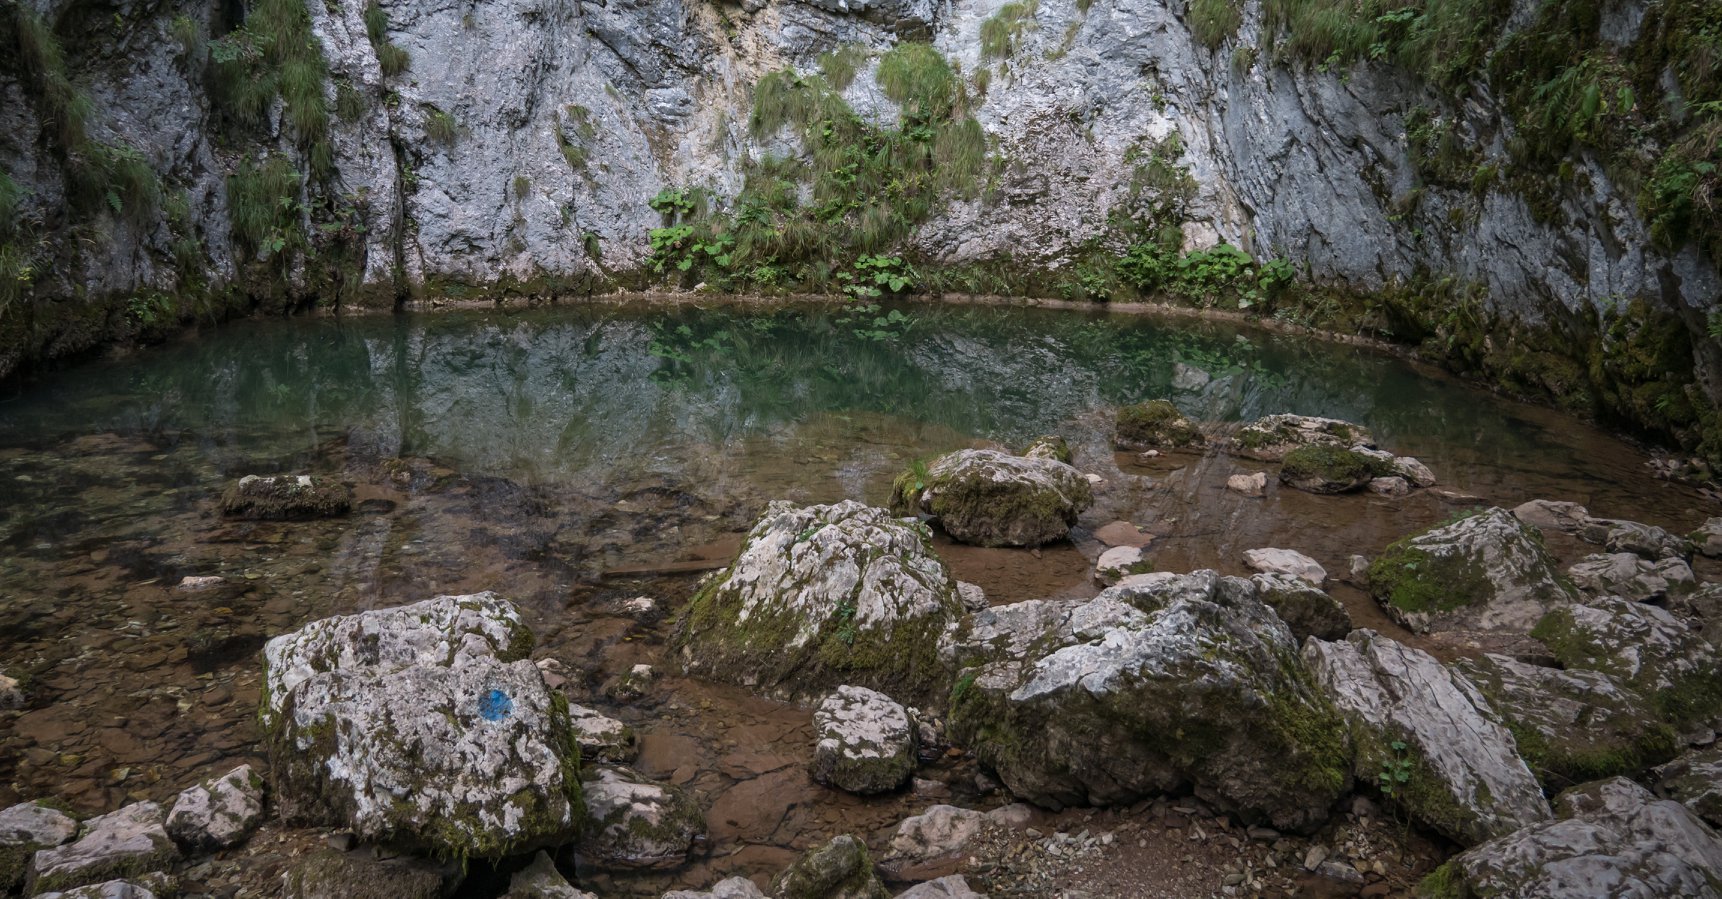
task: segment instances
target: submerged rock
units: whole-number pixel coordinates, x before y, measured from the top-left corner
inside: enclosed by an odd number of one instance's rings
[[[1370,493],[1380,496],[1393,498],[1407,496],[1410,492],[1410,485],[1404,478],[1396,476],[1373,477],[1366,486]]]
[[[1712,746],[1705,749],[1692,751],[1655,769],[1650,777],[1656,791],[1659,795],[1682,803],[1714,827],[1722,827],[1722,746]]]
[[[1551,611],[1531,633],[1545,643],[1565,668],[1601,671],[1643,695],[1661,718],[1680,730],[1708,725],[1722,708],[1722,662],[1714,645],[1661,608],[1614,597],[1601,597]]]
[[[82,834],[76,841],[37,851],[29,863],[26,890],[28,895],[72,888],[167,869],[179,858],[179,853],[163,825],[163,809],[155,802],[140,802],[84,822]]]
[[[1672,728],[1662,721],[1645,696],[1598,671],[1568,670],[1526,664],[1505,656],[1492,654],[1456,661],[1453,667],[1478,687],[1514,734],[1519,753],[1546,784],[1569,784],[1622,774],[1633,774],[1673,756],[1678,740]]]
[[[1344,447],[1327,445],[1310,445],[1295,449],[1285,454],[1279,477],[1280,482],[1296,489],[1315,494],[1338,494],[1361,490],[1386,471],[1382,462]]]
[[[1265,818],[1282,828],[1308,828],[1324,820],[1330,805],[1350,786],[1350,754],[1342,721],[1309,680],[1288,627],[1256,597],[1252,583],[1207,572],[1139,575],[1089,601],[1032,601],[978,613],[956,631],[945,649],[963,671],[952,693],[950,729],[954,743],[971,749],[1022,799],[1049,807],[1122,804],[1194,784],[1198,793],[1249,818]]]
[[[650,780],[629,769],[602,769],[583,785],[587,816],[580,850],[599,867],[626,868],[676,867],[685,861],[699,839],[703,839],[706,830],[704,814],[693,795],[676,786]]]
[[[1631,553],[1588,555],[1568,569],[1568,576],[1581,591],[1593,596],[1611,595],[1642,602],[1647,602],[1666,598],[1671,590],[1682,591],[1690,588],[1694,582],[1693,572],[1685,561],[1676,557],[1653,562]]]
[[[773,880],[771,895],[777,899],[887,899],[891,895],[877,877],[870,854],[861,840],[849,835],[840,835],[826,843],[808,851]]]
[[[1256,588],[1258,598],[1268,605],[1288,627],[1297,643],[1311,636],[1331,640],[1343,638],[1352,628],[1351,616],[1338,600],[1302,579],[1282,574],[1259,574],[1250,579]]]
[[[1466,679],[1449,671],[1433,657],[1363,628],[1341,642],[1307,641],[1302,653],[1332,702],[1350,718],[1357,741],[1353,768],[1359,778],[1384,784],[1384,794],[1426,825],[1461,844],[1472,845],[1548,818],[1550,811],[1539,784],[1517,751],[1515,740],[1478,689]]]
[[[579,817],[579,754],[569,722],[566,699],[547,688],[539,668],[521,656],[532,643],[513,606],[489,593],[463,597],[442,597],[408,606],[323,620],[269,641],[264,650],[268,668],[263,708],[274,798],[285,820],[343,825],[362,838],[463,857],[489,858],[568,841]]]
[[[1043,458],[1027,458],[991,450],[962,450],[936,458],[923,473],[910,472],[899,478],[893,488],[892,511],[904,514],[918,512],[932,516],[955,541],[983,546],[1036,546],[1065,539],[1080,513],[1094,502],[1090,481],[1067,463]]]
[[[811,765],[812,779],[853,793],[870,794],[890,791],[901,787],[912,775],[916,766],[917,732],[906,709],[886,695],[864,688],[844,685],[823,700],[814,711],[815,748]]]
[[[1263,461],[1280,462],[1293,450],[1309,446],[1324,446],[1344,449],[1357,445],[1373,446],[1374,438],[1366,428],[1352,423],[1333,419],[1287,414],[1276,414],[1263,417],[1243,427],[1232,439],[1230,449],[1239,455]]]
[[[1539,823],[1480,845],[1452,859],[1423,882],[1424,891],[1431,895],[1534,897],[1541,899],[1589,899],[1601,895],[1621,897],[1680,897],[1716,899],[1722,895],[1722,839],[1687,808],[1673,801],[1658,800],[1644,788],[1622,777],[1581,786],[1560,795],[1554,804],[1559,819]]]
[[[1122,407],[1118,410],[1116,420],[1115,445],[1119,450],[1136,451],[1158,448],[1163,449],[1177,449],[1201,447],[1206,442],[1203,433],[1169,401],[1161,399]]]
[[[225,490],[220,503],[221,514],[228,517],[257,520],[304,520],[345,515],[351,510],[352,496],[350,489],[343,485],[305,475],[289,476],[262,476],[250,475],[242,478]]]
[[[1245,474],[1235,474],[1228,477],[1227,484],[1227,489],[1245,496],[1258,498],[1265,496],[1267,483],[1267,475],[1264,471]]]
[[[1127,577],[1153,571],[1153,564],[1147,559],[1145,550],[1141,547],[1117,546],[1104,551],[1096,562],[1094,575],[1097,582],[1104,586],[1110,586]]]
[[[530,865],[514,874],[508,890],[500,899],[598,899],[597,895],[577,889],[561,874],[548,854],[540,850]]]
[[[938,636],[965,611],[954,579],[933,551],[926,529],[855,502],[805,507],[774,501],[747,536],[734,563],[699,590],[680,620],[674,638],[689,672],[771,691],[805,696],[844,684],[863,686],[918,701],[943,693],[950,681],[937,662]]]
[[[232,846],[246,839],[263,820],[263,781],[248,765],[243,765],[225,774],[189,788],[179,794],[166,819],[166,830],[179,846],[191,853],[205,852]]]
[[[1538,535],[1504,510],[1493,508],[1397,541],[1370,565],[1368,573],[1369,591],[1390,616],[1415,633],[1456,630],[1528,632],[1550,608],[1576,601],[1578,593],[1557,572]]]
[[[438,899],[443,893],[446,878],[442,869],[428,861],[407,857],[379,861],[368,852],[346,852],[331,849],[316,852],[295,864],[282,875],[282,899]]]

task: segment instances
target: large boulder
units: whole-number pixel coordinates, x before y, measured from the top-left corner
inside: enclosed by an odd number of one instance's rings
[[[1598,671],[1609,675],[1647,698],[1652,709],[1678,730],[1709,727],[1722,709],[1722,660],[1713,644],[1662,608],[1613,597],[1601,597],[1550,611],[1532,631],[1566,668]]]
[[[220,512],[227,517],[256,520],[302,520],[339,516],[351,511],[352,493],[345,485],[306,475],[260,476],[249,474],[227,488],[220,501]]]
[[[1203,433],[1170,402],[1162,399],[1121,407],[1116,415],[1115,446],[1120,450],[1135,451],[1158,448],[1167,449],[1199,448],[1206,442]]]
[[[1324,445],[1312,445],[1294,449],[1285,455],[1279,477],[1281,483],[1305,492],[1327,495],[1353,492],[1365,488],[1375,479],[1390,472],[1386,464],[1370,456],[1344,447]]]
[[[892,489],[892,511],[901,514],[920,513],[932,516],[955,541],[982,546],[1036,546],[1065,539],[1079,515],[1093,503],[1092,485],[1084,475],[1066,463],[1046,458],[1029,458],[992,450],[960,450],[937,458],[923,471],[912,471],[900,477]]]
[[[1282,574],[1258,574],[1251,579],[1261,600],[1268,605],[1289,628],[1298,643],[1311,636],[1329,640],[1341,639],[1353,629],[1350,614],[1338,600],[1302,579]]]
[[[82,834],[76,841],[37,851],[29,863],[25,895],[68,889],[166,869],[179,859],[179,853],[163,825],[164,812],[156,802],[140,802],[84,822]]]
[[[393,842],[430,853],[475,858],[497,857],[568,842],[579,820],[579,755],[563,695],[548,690],[538,667],[521,656],[532,643],[514,607],[490,594],[440,598],[408,606],[319,621],[268,642],[263,714],[275,804],[288,821],[344,826],[366,840]]]
[[[842,686],[824,699],[814,711],[815,748],[811,765],[812,779],[853,793],[870,794],[895,790],[907,782],[915,770],[918,732],[906,709],[886,695],[862,687]]]
[[[1256,597],[1252,582],[1205,571],[1187,575],[1138,575],[1088,601],[1032,601],[978,612],[954,633],[947,650],[962,672],[953,691],[949,729],[954,743],[971,749],[1004,780],[1016,797],[1048,807],[1125,804],[1192,784],[1200,794],[1248,818],[1268,820],[1280,828],[1308,828],[1323,821],[1332,803],[1350,786],[1350,754],[1342,721],[1308,679],[1289,628]]]
[[[956,582],[932,550],[927,529],[855,502],[805,507],[774,501],[746,537],[736,560],[699,590],[678,623],[674,638],[688,672],[782,694],[808,696],[846,684],[864,686],[917,701],[942,695],[949,681],[938,665],[937,642],[942,631],[965,612]]]
[[[771,892],[774,899],[887,899],[890,895],[876,874],[873,863],[864,843],[851,835],[839,835],[823,845],[810,849],[774,879]]]
[[[1309,640],[1302,654],[1333,703],[1351,719],[1356,749],[1354,769],[1358,777],[1379,783],[1385,796],[1429,827],[1462,844],[1472,845],[1548,818],[1550,812],[1539,783],[1517,751],[1515,739],[1478,689],[1462,676],[1454,674],[1433,657],[1363,628],[1339,642]]]
[[[1623,774],[1633,774],[1672,757],[1677,748],[1677,734],[1664,723],[1644,696],[1603,672],[1535,666],[1499,654],[1458,660],[1453,666],[1483,692],[1515,737],[1519,753],[1546,784],[1570,784]]]
[[[1671,592],[1684,592],[1694,585],[1693,571],[1683,559],[1672,557],[1652,562],[1632,553],[1622,553],[1588,555],[1568,569],[1568,577],[1580,591],[1592,596],[1611,595],[1642,602],[1650,602],[1665,599]]]
[[[1562,794],[1554,803],[1558,818],[1536,824],[1480,845],[1450,860],[1423,882],[1425,896],[1523,897],[1529,899],[1591,899],[1602,895],[1627,899],[1722,899],[1722,839],[1687,808],[1673,801],[1659,800],[1640,786],[1622,777],[1584,785]]]
[[[1681,802],[1714,827],[1722,827],[1722,746],[1714,746],[1691,751],[1653,770],[1651,777],[1656,791],[1661,796]]]
[[[36,850],[60,846],[75,837],[80,827],[76,819],[57,809],[35,802],[30,802],[12,806],[0,812],[0,894],[12,891],[22,885],[30,858]]]
[[[672,868],[684,862],[706,831],[704,813],[693,795],[678,787],[649,780],[628,769],[602,769],[583,785],[587,817],[580,849],[597,866],[611,868]]]
[[[1416,633],[1450,630],[1528,632],[1553,607],[1576,601],[1578,593],[1558,572],[1538,533],[1501,509],[1493,508],[1403,539],[1390,546],[1368,567],[1369,591],[1392,618]]]
[[[263,781],[249,765],[243,765],[223,775],[186,789],[178,795],[166,818],[165,829],[179,846],[191,853],[212,851],[235,845],[248,837],[263,820]]]
[[[1235,454],[1263,461],[1281,461],[1292,451],[1301,447],[1314,446],[1336,447],[1343,449],[1358,445],[1372,446],[1375,439],[1364,426],[1334,419],[1288,414],[1267,415],[1243,427],[1232,438],[1230,448]]]

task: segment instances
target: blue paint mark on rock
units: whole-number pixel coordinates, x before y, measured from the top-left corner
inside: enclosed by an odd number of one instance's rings
[[[484,719],[490,721],[499,721],[511,715],[513,703],[511,699],[506,693],[499,689],[492,688],[479,699],[479,712]]]

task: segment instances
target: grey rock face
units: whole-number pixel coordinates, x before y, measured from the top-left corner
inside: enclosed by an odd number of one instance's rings
[[[1335,419],[1289,414],[1274,414],[1258,419],[1239,430],[1232,439],[1229,449],[1239,455],[1263,461],[1281,461],[1292,450],[1306,446],[1329,446],[1343,449],[1358,445],[1370,446],[1375,442],[1371,433],[1363,426]]]
[[[1649,602],[1667,597],[1671,590],[1685,590],[1693,587],[1694,577],[1688,564],[1677,556],[1651,562],[1635,554],[1623,552],[1588,556],[1568,569],[1568,576],[1579,589],[1592,596],[1611,595],[1642,602]]]
[[[73,842],[37,851],[30,862],[26,891],[29,895],[101,883],[119,876],[166,869],[180,856],[163,825],[163,811],[157,803],[145,802],[128,806],[84,822],[83,835]]]
[[[749,879],[737,876],[720,881],[708,891],[678,890],[665,893],[660,899],[767,899],[766,895]]]
[[[1435,658],[1363,628],[1341,642],[1308,641],[1302,653],[1328,696],[1352,721],[1359,738],[1354,766],[1359,778],[1374,778],[1381,771],[1403,765],[1410,779],[1390,797],[1425,824],[1462,844],[1475,844],[1548,818],[1551,813],[1537,781],[1519,754],[1514,738],[1476,686],[1442,666]]]
[[[1296,641],[1300,643],[1306,638],[1312,636],[1328,640],[1342,639],[1352,628],[1351,618],[1343,605],[1329,594],[1310,585],[1307,581],[1281,574],[1261,574],[1251,578],[1258,596],[1287,625]]]
[[[806,852],[773,881],[771,894],[778,899],[885,899],[890,895],[878,878],[870,855],[862,842],[851,835],[840,835],[828,842]]]
[[[1541,500],[1532,500],[1515,507],[1511,513],[1524,523],[1543,530],[1555,530],[1567,533],[1576,533],[1591,517],[1584,506],[1572,502]]]
[[[806,507],[775,501],[748,534],[734,563],[699,591],[678,624],[676,639],[689,672],[777,692],[805,695],[847,683],[920,699],[947,688],[935,658],[939,634],[965,611],[954,579],[932,550],[927,531],[880,510],[852,502]]]
[[[1078,515],[1093,502],[1092,488],[1086,478],[1073,467],[1053,459],[1020,457],[992,450],[963,450],[939,457],[928,466],[925,482],[920,488],[905,484],[897,501],[909,509],[933,516],[954,540],[984,546],[1036,546],[1066,538]]]
[[[581,845],[583,853],[601,867],[642,868],[675,867],[686,860],[696,841],[705,835],[705,819],[697,800],[684,789],[645,778],[628,769],[600,769],[596,778],[583,784],[587,813],[587,823]]]
[[[1689,557],[1692,551],[1691,543],[1685,538],[1671,533],[1661,528],[1627,520],[1591,518],[1583,522],[1576,533],[1587,542],[1603,545],[1611,553],[1631,553],[1650,560],[1658,560]]]
[[[814,713],[815,745],[811,768],[813,779],[853,793],[866,794],[885,792],[901,787],[912,775],[916,764],[917,732],[905,707],[883,694],[862,687],[843,686],[820,702]]]
[[[1556,570],[1537,534],[1498,507],[1407,538],[1390,546],[1369,568],[1370,591],[1389,615],[1415,633],[1456,630],[1527,632],[1552,608],[1574,601],[1578,595]]]
[[[1653,770],[1651,777],[1656,791],[1660,796],[1680,802],[1714,827],[1722,827],[1722,747],[1713,746],[1707,749],[1691,751]]]
[[[1251,818],[1266,818],[1282,829],[1317,825],[1351,780],[1344,728],[1298,661],[1291,631],[1256,597],[1252,583],[1211,573],[1146,575],[1132,578],[1089,601],[1019,603],[977,614],[954,634],[945,649],[960,667],[949,726],[954,744],[972,749],[1022,799],[1051,807],[1128,803],[1193,781],[1200,795]],[[1191,752],[1180,734],[1201,733],[1202,752]]]
[[[1646,697],[1602,672],[1534,666],[1500,655],[1491,654],[1457,661],[1453,668],[1478,687],[1518,736],[1518,748],[1534,771],[1551,783],[1581,782],[1603,776],[1634,773],[1673,756],[1678,738]]]
[[[1448,882],[1472,895],[1580,899],[1600,895],[1647,899],[1676,896],[1711,899],[1722,895],[1722,840],[1693,813],[1677,802],[1656,800],[1646,789],[1622,777],[1578,787],[1556,798],[1557,819],[1536,824],[1474,848],[1450,861],[1445,869]]]
[[[985,895],[973,891],[961,875],[950,875],[921,883],[898,895],[897,899],[985,899]]]
[[[247,764],[225,774],[182,791],[169,811],[165,824],[167,832],[184,850],[191,853],[211,851],[241,843],[261,823],[263,815],[263,780]]]
[[[521,656],[532,641],[513,606],[489,593],[463,597],[441,597],[413,605],[314,622],[296,632],[272,639],[264,648],[268,667],[263,708],[274,798],[287,820],[342,824],[364,839],[402,842],[432,851],[475,857],[493,857],[566,841],[575,828],[578,756],[564,704],[554,701],[539,669]]]
[[[501,899],[598,899],[594,894],[579,890],[570,884],[557,869],[553,861],[547,853],[540,851],[529,866],[515,873],[510,882],[510,888]]]
[[[346,514],[351,509],[351,492],[346,486],[306,475],[292,476],[250,476],[242,477],[224,493],[221,500],[222,515],[235,518],[267,520],[293,520],[322,518]]]
[[[0,847],[50,847],[62,845],[78,833],[79,826],[75,819],[61,811],[32,801],[12,806],[0,812]]]

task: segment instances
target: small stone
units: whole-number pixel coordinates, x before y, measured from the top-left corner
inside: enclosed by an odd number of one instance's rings
[[[1256,472],[1249,474],[1238,474],[1229,476],[1226,484],[1228,490],[1250,497],[1261,497],[1265,496],[1268,479],[1266,472]]]
[[[221,498],[220,509],[223,516],[254,520],[303,520],[345,515],[351,510],[352,492],[344,485],[314,478],[308,475],[288,476],[251,476],[244,477],[228,488]]]
[[[1304,856],[1303,867],[1309,871],[1314,871],[1328,857],[1329,851],[1326,847],[1318,844],[1311,846]]]
[[[1095,580],[1105,587],[1116,583],[1126,577],[1151,571],[1153,566],[1145,557],[1144,549],[1128,546],[1118,546],[1106,550],[1097,560],[1094,574]]]
[[[897,789],[907,782],[914,770],[918,736],[904,707],[882,693],[857,686],[842,686],[820,703],[814,714],[816,741],[811,768],[813,779],[858,794],[879,793]]]
[[[118,874],[165,869],[177,859],[179,854],[163,825],[163,810],[155,802],[141,802],[85,822],[83,836],[74,842],[36,852],[29,865],[27,893],[31,895],[106,881]]]
[[[587,822],[581,841],[582,852],[601,868],[656,868],[673,867],[682,864],[705,833],[705,818],[698,802],[686,791],[672,785],[652,781],[627,768],[601,769],[595,779],[583,783]]]
[[[185,851],[192,853],[206,852],[228,847],[243,841],[261,822],[263,815],[263,782],[249,765],[242,765],[226,774],[180,792],[164,824],[168,833]]]
[[[620,720],[608,717],[590,708],[569,703],[569,721],[582,754],[582,760],[616,764],[625,764],[632,761],[638,753],[638,738],[634,730]]]
[[[218,587],[226,583],[225,578],[218,576],[185,576],[175,589],[185,592],[200,592]]]
[[[1386,497],[1402,497],[1408,495],[1410,491],[1410,485],[1404,478],[1396,476],[1372,478],[1367,485],[1367,489],[1373,494]]]
[[[1251,569],[1264,573],[1289,575],[1303,580],[1318,588],[1324,584],[1327,577],[1325,569],[1313,559],[1294,550],[1271,548],[1247,550],[1244,555],[1245,562]]]
[[[595,895],[577,889],[563,876],[547,853],[540,850],[530,865],[514,874],[508,890],[500,899],[598,899]]]
[[[989,602],[982,587],[972,583],[958,581],[957,586],[958,595],[965,609],[972,611],[979,611],[989,607]]]

